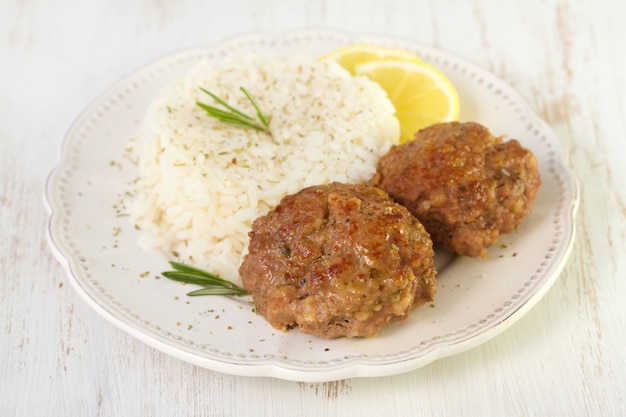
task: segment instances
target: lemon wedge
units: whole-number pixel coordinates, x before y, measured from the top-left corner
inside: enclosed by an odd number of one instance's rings
[[[459,111],[459,98],[456,89],[444,74],[433,66],[421,61],[407,61],[391,59],[373,60],[357,65],[354,69],[355,74],[365,76],[378,83],[387,93],[390,100],[395,107],[401,130],[400,142],[405,142],[413,139],[416,132],[423,128],[436,123],[454,121],[458,119]]]
[[[403,49],[362,44],[357,44],[340,48],[320,57],[319,60],[333,59],[353,75],[355,75],[355,68],[359,65],[372,61],[379,60],[398,60],[410,62],[422,62],[419,56]]]

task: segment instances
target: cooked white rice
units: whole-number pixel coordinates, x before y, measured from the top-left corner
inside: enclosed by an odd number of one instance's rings
[[[394,108],[379,85],[365,78],[353,77],[333,61],[320,62],[308,57],[268,57],[251,56],[234,58],[218,66],[202,64],[161,95],[148,111],[139,136],[140,172],[137,193],[131,208],[133,219],[142,230],[141,247],[161,250],[170,257],[184,259],[232,280],[238,278],[237,269],[248,243],[248,234],[253,220],[277,205],[282,197],[308,186],[333,181],[357,183],[369,180],[374,173],[377,161],[399,139],[399,127]],[[223,98],[230,104],[254,116],[255,110],[240,90],[240,86],[247,88],[270,117],[271,135],[250,129],[230,126],[207,116],[205,111],[196,106],[197,101],[215,105],[211,98],[198,89],[203,87]]]

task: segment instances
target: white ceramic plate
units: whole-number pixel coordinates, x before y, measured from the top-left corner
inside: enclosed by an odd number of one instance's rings
[[[435,49],[407,41],[377,36],[359,36],[327,31],[305,31],[279,35],[256,35],[232,39],[210,47],[184,51],[164,58],[142,68],[104,93],[79,116],[65,138],[61,161],[49,176],[46,187],[46,204],[50,214],[48,229],[51,247],[67,271],[71,283],[90,306],[115,325],[153,347],[188,362],[217,371],[239,375],[264,376],[311,382],[357,377],[390,375],[409,371],[443,357],[465,351],[501,333],[536,304],[554,282],[567,260],[574,237],[574,218],[578,197],[577,181],[567,166],[564,149],[554,132],[532,112],[521,97],[500,79],[462,60]],[[489,252],[488,259],[457,258],[437,253],[439,291],[434,303],[414,310],[407,321],[389,326],[375,339],[323,340],[294,331],[284,333],[274,330],[244,301],[221,297],[185,297],[188,288],[157,276],[168,267],[166,258],[158,253],[142,251],[137,244],[138,234],[125,212],[124,199],[139,171],[126,153],[127,141],[139,129],[143,116],[160,89],[186,73],[201,60],[218,61],[229,55],[253,52],[264,54],[307,53],[316,56],[353,42],[399,47],[412,51],[442,69],[458,89],[462,104],[460,120],[481,122],[495,134],[517,138],[537,156],[543,181],[532,212],[518,231],[501,239]]]

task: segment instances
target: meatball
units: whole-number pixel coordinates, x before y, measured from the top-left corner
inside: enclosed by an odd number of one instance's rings
[[[504,141],[493,136],[486,127],[476,123],[451,122],[432,125],[416,133],[414,140],[395,147],[380,159],[376,174],[371,183],[387,191],[392,198],[409,209],[422,223],[436,245],[461,255],[486,257],[486,248],[494,244],[501,234],[513,232],[531,210],[533,200],[541,183],[536,159],[530,151],[522,147],[517,140]]]
[[[433,300],[436,288],[432,241],[420,222],[404,207],[396,203],[381,189],[367,185],[333,183],[328,185],[313,186],[287,196],[273,210],[253,222],[248,249],[239,270],[245,288],[251,293],[257,310],[277,329],[284,330],[297,326],[302,332],[326,338],[375,336],[387,324],[407,318],[411,308]]]

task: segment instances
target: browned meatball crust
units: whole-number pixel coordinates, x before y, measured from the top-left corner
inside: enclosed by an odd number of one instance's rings
[[[433,300],[436,288],[432,241],[422,225],[402,206],[392,201],[384,191],[372,186],[333,183],[328,185],[313,186],[283,198],[278,206],[267,214],[255,220],[250,233],[249,249],[239,270],[245,288],[252,294],[257,311],[265,317],[272,326],[281,330],[296,326],[303,332],[325,338],[350,337],[373,337],[389,322],[406,319],[411,308]]]
[[[541,183],[536,159],[530,151],[522,147],[517,140],[504,141],[495,137],[481,124],[452,122],[433,125],[417,132],[414,140],[395,147],[380,159],[377,174],[372,180],[372,184],[380,187],[398,202],[405,206],[419,219],[430,234],[435,244],[461,255],[486,257],[486,248],[494,244],[502,233],[509,233],[518,228],[523,219],[531,210],[533,200]]]

